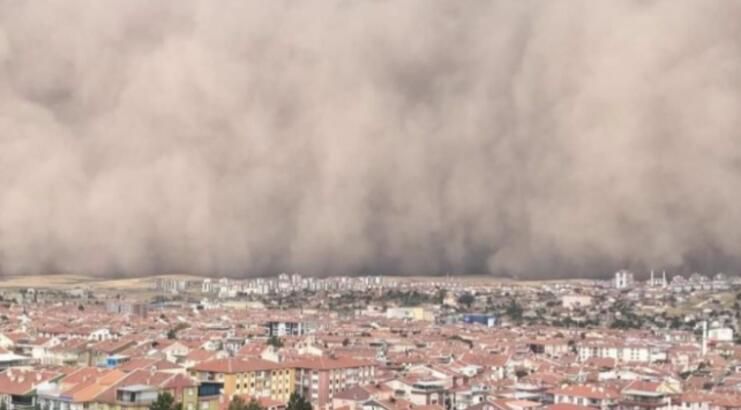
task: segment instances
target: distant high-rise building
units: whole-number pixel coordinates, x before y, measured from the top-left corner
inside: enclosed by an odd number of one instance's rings
[[[188,281],[171,278],[158,278],[155,283],[155,287],[158,291],[174,293],[177,293],[186,289],[188,285]]]
[[[653,270],[651,270],[650,274],[650,278],[648,282],[648,286],[654,288],[656,287],[665,288],[669,285],[668,284],[665,271],[662,272],[662,276],[660,278],[656,275],[655,275]]]
[[[288,321],[270,321],[265,324],[269,336],[275,336],[279,337],[290,336],[302,336],[306,334],[314,332],[314,324],[306,322]]]
[[[635,280],[632,272],[626,270],[622,270],[615,273],[614,284],[617,289],[625,289],[633,286]]]
[[[149,305],[142,303],[118,302],[108,302],[106,305],[106,311],[112,314],[131,315],[143,317],[146,317],[149,310]]]

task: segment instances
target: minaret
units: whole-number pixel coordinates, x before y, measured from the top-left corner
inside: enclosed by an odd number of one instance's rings
[[[667,272],[663,271],[662,283],[662,287],[666,288],[668,284],[667,281],[666,277],[666,273]]]
[[[707,321],[703,321],[702,326],[702,354],[703,358],[706,355],[707,351]]]
[[[649,285],[650,287],[654,287],[655,284],[654,279],[654,270],[652,269],[650,273],[650,280]]]

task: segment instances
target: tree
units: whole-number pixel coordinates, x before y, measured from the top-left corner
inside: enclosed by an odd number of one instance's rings
[[[273,335],[268,338],[267,344],[276,348],[280,348],[283,347],[283,343],[280,338],[274,335]]]
[[[344,347],[349,346],[351,342],[350,341],[348,338],[345,338],[342,343],[342,344]]]
[[[235,394],[232,398],[231,402],[229,403],[228,410],[245,410],[246,406],[243,399],[240,397],[236,395]]]
[[[525,369],[516,369],[515,374],[518,380],[523,378],[527,376],[529,374],[527,370]]]
[[[5,400],[1,400],[3,401],[0,401],[0,410],[8,410],[7,407],[6,401]]]
[[[245,410],[266,410],[256,399],[252,398],[245,408]]]
[[[506,314],[513,320],[516,321],[520,321],[522,318],[523,310],[521,306],[513,299],[512,298],[509,305],[506,310]]]
[[[85,309],[83,305],[81,304],[79,305],[78,306],[78,310],[80,311],[84,311]]]
[[[448,292],[444,289],[440,288],[436,293],[435,298],[435,302],[439,305],[443,305]]]
[[[465,306],[469,309],[470,309],[475,300],[475,298],[471,293],[467,292],[459,296],[457,300],[459,304],[467,305]]]
[[[287,405],[286,410],[312,410],[312,406],[310,402],[309,402],[302,396],[294,392],[290,397]]]
[[[190,327],[191,326],[186,323],[182,322],[177,324],[174,328],[169,330],[167,334],[167,338],[171,340],[173,340],[177,338],[177,333],[182,330],[186,329]]]
[[[168,392],[163,392],[158,395],[156,400],[149,405],[149,410],[182,410],[182,403],[176,403],[174,397]]]

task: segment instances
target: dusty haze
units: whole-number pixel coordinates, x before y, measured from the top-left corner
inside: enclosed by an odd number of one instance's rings
[[[0,271],[5,274],[56,273],[131,275],[180,272],[240,276],[292,271],[317,274],[409,274],[484,273],[522,277],[597,276],[622,268],[735,273],[741,260],[741,0],[600,1],[589,0],[343,1],[0,1]]]

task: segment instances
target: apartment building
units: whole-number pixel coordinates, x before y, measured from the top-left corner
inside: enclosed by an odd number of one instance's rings
[[[648,363],[666,359],[666,352],[656,347],[646,343],[636,342],[630,342],[618,340],[588,340],[577,343],[577,353],[580,361],[586,361],[593,357],[600,358],[611,358],[621,362],[633,362]]]
[[[191,375],[202,381],[216,381],[224,384],[223,393],[226,397],[231,397],[236,394],[259,398],[269,398],[286,403],[294,389],[295,372],[292,367],[277,363],[255,358],[246,359],[240,358],[226,358],[202,362],[194,366],[190,371]]]
[[[375,373],[375,368],[372,362],[345,357],[318,357],[303,359],[289,364],[296,370],[296,391],[311,401],[318,409],[331,409],[334,394],[354,386],[371,383],[374,379]]]
[[[548,392],[548,396],[552,396],[552,402],[555,404],[567,404],[585,406],[602,410],[608,410],[616,408],[620,399],[620,393],[616,390],[600,386],[578,385],[569,385],[553,389]]]

